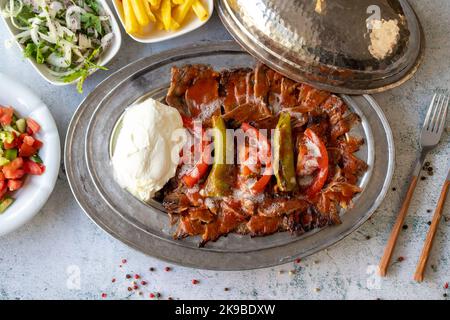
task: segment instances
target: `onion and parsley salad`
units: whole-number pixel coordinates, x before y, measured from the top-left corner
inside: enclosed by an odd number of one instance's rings
[[[24,48],[24,53],[26,57],[34,59],[39,64],[45,64],[48,68],[50,73],[65,82],[71,82],[78,79],[77,90],[82,93],[83,82],[93,72],[98,69],[107,69],[97,64],[101,54],[110,45],[113,35],[109,17],[100,3],[96,0],[7,0],[5,5],[2,9],[3,16],[10,19],[13,26],[21,31],[14,37]]]

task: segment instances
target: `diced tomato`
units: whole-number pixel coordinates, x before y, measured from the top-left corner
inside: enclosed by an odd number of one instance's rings
[[[35,138],[33,139],[35,140],[33,146],[36,150],[37,150],[41,149],[43,145],[43,144],[44,143],[39,140]]]
[[[24,163],[23,159],[20,157],[19,157],[15,159],[10,163],[6,166],[4,166],[4,168],[8,167],[14,170],[21,169],[23,167]]]
[[[0,181],[0,199],[2,199],[8,190],[7,187],[7,182],[5,181]]]
[[[23,183],[21,180],[9,180],[7,184],[7,186],[10,191],[14,191],[18,190],[22,187]]]
[[[10,143],[9,143],[5,141],[4,140],[3,145],[4,149],[8,150],[9,149],[13,149],[17,147],[18,147],[19,143],[19,141],[17,137],[16,139],[15,139]]]
[[[2,170],[4,175],[6,179],[20,179],[25,175],[25,171],[22,169],[13,169],[6,167],[5,166]]]
[[[33,137],[26,135],[23,138],[23,143],[24,143],[30,146],[33,146],[35,142],[35,139]]]
[[[30,118],[28,118],[26,122],[27,122],[27,127],[35,134],[39,132],[40,130],[40,125],[34,120]]]
[[[3,107],[1,108],[0,117],[0,123],[3,125],[10,125],[12,121],[14,112],[13,108],[9,107]]]
[[[32,146],[29,145],[25,143],[23,143],[19,149],[19,156],[22,157],[30,157],[36,154],[37,153],[37,149]]]
[[[45,171],[45,166],[41,164],[39,164],[29,160],[25,160],[27,161],[24,161],[23,170],[24,168],[25,173],[33,175],[42,175]]]

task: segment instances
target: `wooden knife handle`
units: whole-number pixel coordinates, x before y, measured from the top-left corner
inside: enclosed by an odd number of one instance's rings
[[[379,267],[379,272],[380,276],[385,277],[387,273],[388,268],[400,233],[404,224],[405,219],[407,215],[411,200],[417,185],[418,180],[418,176],[414,175],[411,182],[402,206],[397,218],[396,222],[392,231],[386,247],[382,258]]]
[[[440,221],[442,217],[442,212],[444,207],[447,194],[450,185],[450,181],[446,180],[439,199],[437,207],[435,211],[431,226],[426,238],[422,253],[419,259],[416,271],[414,278],[417,282],[422,282],[424,278],[424,274],[429,257],[438,228]]]

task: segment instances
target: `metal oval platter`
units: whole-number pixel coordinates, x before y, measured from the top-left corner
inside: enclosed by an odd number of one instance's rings
[[[383,200],[392,178],[394,162],[394,148],[391,130],[383,113],[373,98],[369,96],[342,96],[352,110],[362,117],[361,125],[353,129],[353,134],[364,138],[366,143],[357,155],[369,164],[370,168],[358,184],[365,190],[354,201],[354,207],[342,213],[342,225],[325,228],[298,236],[285,232],[261,238],[231,234],[203,248],[198,247],[199,239],[195,238],[179,241],[172,238],[172,230],[167,215],[158,203],[144,204],[119,187],[114,178],[110,160],[110,143],[114,129],[126,108],[145,97],[163,99],[169,86],[171,66],[204,63],[209,64],[218,70],[254,66],[255,60],[234,42],[219,42],[173,50],[137,61],[123,68],[101,83],[79,106],[73,117],[68,130],[65,148],[65,165],[69,183],[78,202],[89,217],[100,227],[119,240],[151,256],[180,265],[204,269],[225,270],[242,270],[274,266],[307,256],[331,246],[361,226],[373,213]]]

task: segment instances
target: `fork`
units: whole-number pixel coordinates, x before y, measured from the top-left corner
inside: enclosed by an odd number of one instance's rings
[[[442,94],[435,94],[427,113],[421,133],[420,146],[420,155],[415,166],[407,193],[390,236],[379,266],[379,273],[382,277],[386,276],[389,265],[400,233],[407,215],[411,200],[415,190],[421,170],[424,164],[427,154],[438,145],[444,129],[449,101],[450,97]]]

